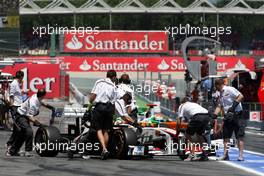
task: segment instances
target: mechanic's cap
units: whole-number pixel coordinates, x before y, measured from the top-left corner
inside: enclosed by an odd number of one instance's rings
[[[131,83],[131,81],[128,74],[122,74],[119,80],[120,83],[129,84]]]
[[[46,94],[46,90],[42,88],[38,90],[37,95],[38,98],[44,97]]]

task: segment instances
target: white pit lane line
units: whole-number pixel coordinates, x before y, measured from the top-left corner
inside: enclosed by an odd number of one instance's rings
[[[244,133],[249,134],[260,136],[264,136],[264,133],[262,132],[255,132],[247,131]]]
[[[250,173],[260,176],[264,176],[264,173],[259,172],[252,169],[241,166],[238,164],[233,163],[229,161],[218,161],[220,162],[227,165],[234,167],[247,172]]]
[[[239,162],[233,159],[236,158],[238,154],[238,148],[231,148],[230,153],[229,155],[231,160],[229,161],[219,161],[219,162],[229,166],[234,167],[249,173],[260,176],[264,176],[264,166],[263,168],[264,162],[264,154],[256,152],[245,150],[244,149],[245,161],[241,162]],[[215,157],[210,160],[219,160],[217,159],[219,158]]]

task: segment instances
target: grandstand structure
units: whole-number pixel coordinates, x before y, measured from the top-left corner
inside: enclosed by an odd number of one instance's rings
[[[1,0],[0,3],[0,60],[4,58],[2,57],[9,56],[18,56],[19,54],[19,33],[20,35],[19,26],[19,16],[18,18],[19,10],[19,0]]]
[[[87,14],[104,13],[158,13],[156,14],[165,13],[188,13],[231,14],[260,14],[264,15],[264,0],[227,0],[223,1],[203,0],[157,0],[153,1],[143,0],[118,0],[114,1],[108,0],[82,0],[78,1],[74,0],[20,0],[20,14],[79,14],[83,13]]]

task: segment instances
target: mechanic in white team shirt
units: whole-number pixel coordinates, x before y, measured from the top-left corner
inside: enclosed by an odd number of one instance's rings
[[[94,103],[94,108],[92,111],[91,127],[96,130],[98,138],[102,147],[101,159],[105,161],[108,157],[109,153],[107,149],[109,138],[109,131],[112,129],[113,125],[113,118],[115,109],[114,105],[116,100],[116,87],[115,83],[117,79],[116,76],[116,71],[114,70],[109,70],[107,73],[106,78],[97,80],[91,92],[90,99],[90,104],[89,108],[90,110],[92,106]]]
[[[17,108],[20,107],[23,101],[22,98],[23,93],[26,93],[26,91],[23,91],[21,87],[22,87],[22,82],[24,75],[24,74],[21,70],[17,71],[15,75],[15,79],[11,82],[9,90],[10,109],[11,116],[13,120],[13,122],[15,122],[16,112],[17,112]],[[7,150],[9,149],[14,141],[15,137],[17,134],[17,127],[15,123],[13,123],[13,130],[11,135],[9,139],[6,144],[7,148]],[[27,146],[27,141],[26,144]]]
[[[134,93],[134,90],[130,87],[131,81],[128,74],[122,74],[119,80],[119,82],[117,90],[117,99],[118,99],[122,98],[125,93],[128,92],[130,93],[132,97],[131,102],[128,106],[128,110],[127,111],[129,116],[135,120],[136,122],[137,120],[137,116],[138,110],[136,105],[136,101]]]
[[[140,125],[138,124],[136,120],[130,117],[127,110],[131,103],[132,99],[131,93],[129,92],[125,93],[122,97],[123,98],[117,99],[117,101],[115,103],[116,114],[117,116],[122,118],[126,123],[130,124],[136,128],[137,128],[138,132],[141,133],[142,133],[142,129]]]
[[[195,156],[195,146],[192,139],[192,136],[196,133],[200,145],[202,148],[203,143],[205,142],[203,137],[202,135],[205,131],[205,130],[208,126],[208,125],[210,118],[208,111],[208,110],[196,103],[188,101],[188,97],[184,97],[181,101],[181,105],[179,106],[178,111],[179,117],[180,119],[185,118],[188,123],[188,126],[186,132],[186,137],[189,141],[189,142],[191,149],[189,157],[184,161],[192,161],[200,159]],[[205,155],[204,158],[202,159],[206,159]]]
[[[48,104],[43,102],[44,96],[45,98],[46,93],[45,89],[39,89],[37,93],[33,95],[24,102],[21,105],[17,110],[15,121],[16,125],[17,123],[17,128],[19,128],[14,140],[9,151],[8,151],[6,155],[9,156],[17,156],[20,149],[23,144],[23,143],[27,141],[28,145],[26,145],[25,150],[26,150],[25,155],[26,156],[31,156],[30,152],[32,151],[33,147],[33,142],[32,144],[33,138],[33,131],[30,122],[34,123],[36,125],[41,125],[39,121],[35,118],[39,113],[41,105],[49,109],[54,113],[55,109],[55,108]],[[54,115],[50,122],[51,125],[54,121]]]
[[[220,95],[219,99],[219,103],[215,110],[215,116],[216,116],[222,111],[224,112],[223,127],[224,150],[224,154],[221,160],[229,160],[228,150],[228,146],[230,138],[232,137],[234,131],[237,141],[238,139],[239,156],[237,160],[240,161],[244,161],[243,151],[244,149],[244,143],[245,129],[247,124],[247,120],[243,114],[243,110],[242,105],[241,103],[244,97],[238,90],[233,87],[229,86],[226,86],[223,79],[219,79],[215,80],[215,86],[218,91],[219,91]]]

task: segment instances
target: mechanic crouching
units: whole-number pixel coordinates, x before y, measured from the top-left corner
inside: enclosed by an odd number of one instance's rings
[[[232,137],[233,132],[235,132],[236,139],[238,140],[239,156],[237,160],[240,161],[244,161],[243,153],[244,145],[244,141],[245,129],[247,122],[245,118],[244,116],[243,118],[243,111],[241,103],[242,99],[243,101],[243,96],[238,90],[233,87],[228,86],[224,85],[224,80],[220,79],[215,80],[215,85],[216,89],[220,92],[219,104],[215,110],[215,116],[216,116],[222,111],[224,112],[223,127],[224,150],[224,154],[222,158],[219,160],[229,160],[229,156],[228,154],[229,146],[228,148],[230,138]]]
[[[117,101],[115,103],[116,115],[117,115],[122,118],[125,122],[137,128],[137,132],[141,134],[142,132],[142,127],[138,124],[136,120],[129,116],[128,111],[128,107],[131,104],[132,98],[131,94],[128,92],[121,97],[123,98],[117,99]]]
[[[131,97],[131,103],[127,105],[127,111],[129,116],[136,121],[138,117],[137,116],[138,110],[136,105],[136,101],[134,93],[134,91],[131,87],[131,81],[128,74],[122,74],[119,80],[119,83],[117,87],[117,99],[119,99],[123,97],[127,92],[130,93]]]
[[[194,142],[193,136],[196,134],[199,144],[199,147],[202,148],[205,141],[204,137],[202,136],[206,129],[208,125],[210,118],[208,111],[208,110],[199,105],[199,104],[188,101],[188,100],[187,96],[181,100],[181,105],[180,105],[178,110],[179,116],[180,119],[184,118],[189,122],[188,125],[186,132],[186,137],[188,140],[188,145],[190,148],[190,153],[187,159],[183,160],[186,161],[193,161],[204,160],[208,160],[207,156],[205,155],[204,150],[201,158],[200,158],[195,155],[195,149],[197,145]]]
[[[91,127],[96,130],[98,138],[102,148],[101,159],[105,161],[108,157],[109,153],[107,149],[109,138],[108,132],[112,129],[113,125],[113,117],[115,109],[114,104],[116,100],[116,87],[115,83],[117,79],[116,76],[117,76],[115,71],[110,69],[107,73],[106,78],[97,80],[91,92],[89,109],[91,109],[92,105],[95,104],[94,108],[92,112]]]
[[[25,141],[28,141],[25,150],[25,156],[29,157],[33,155],[29,152],[31,152],[33,147],[33,131],[30,122],[37,126],[41,125],[39,121],[35,118],[39,113],[39,112],[41,105],[53,111],[54,111],[54,107],[50,106],[50,105],[43,102],[41,101],[45,98],[46,93],[45,89],[39,89],[37,93],[33,95],[24,102],[21,105],[17,110],[15,121],[17,125],[18,130],[15,137],[14,141],[9,149],[6,154],[8,156],[22,156],[18,154],[18,153],[20,149]],[[51,119],[50,123],[52,124],[54,120],[55,119]]]

